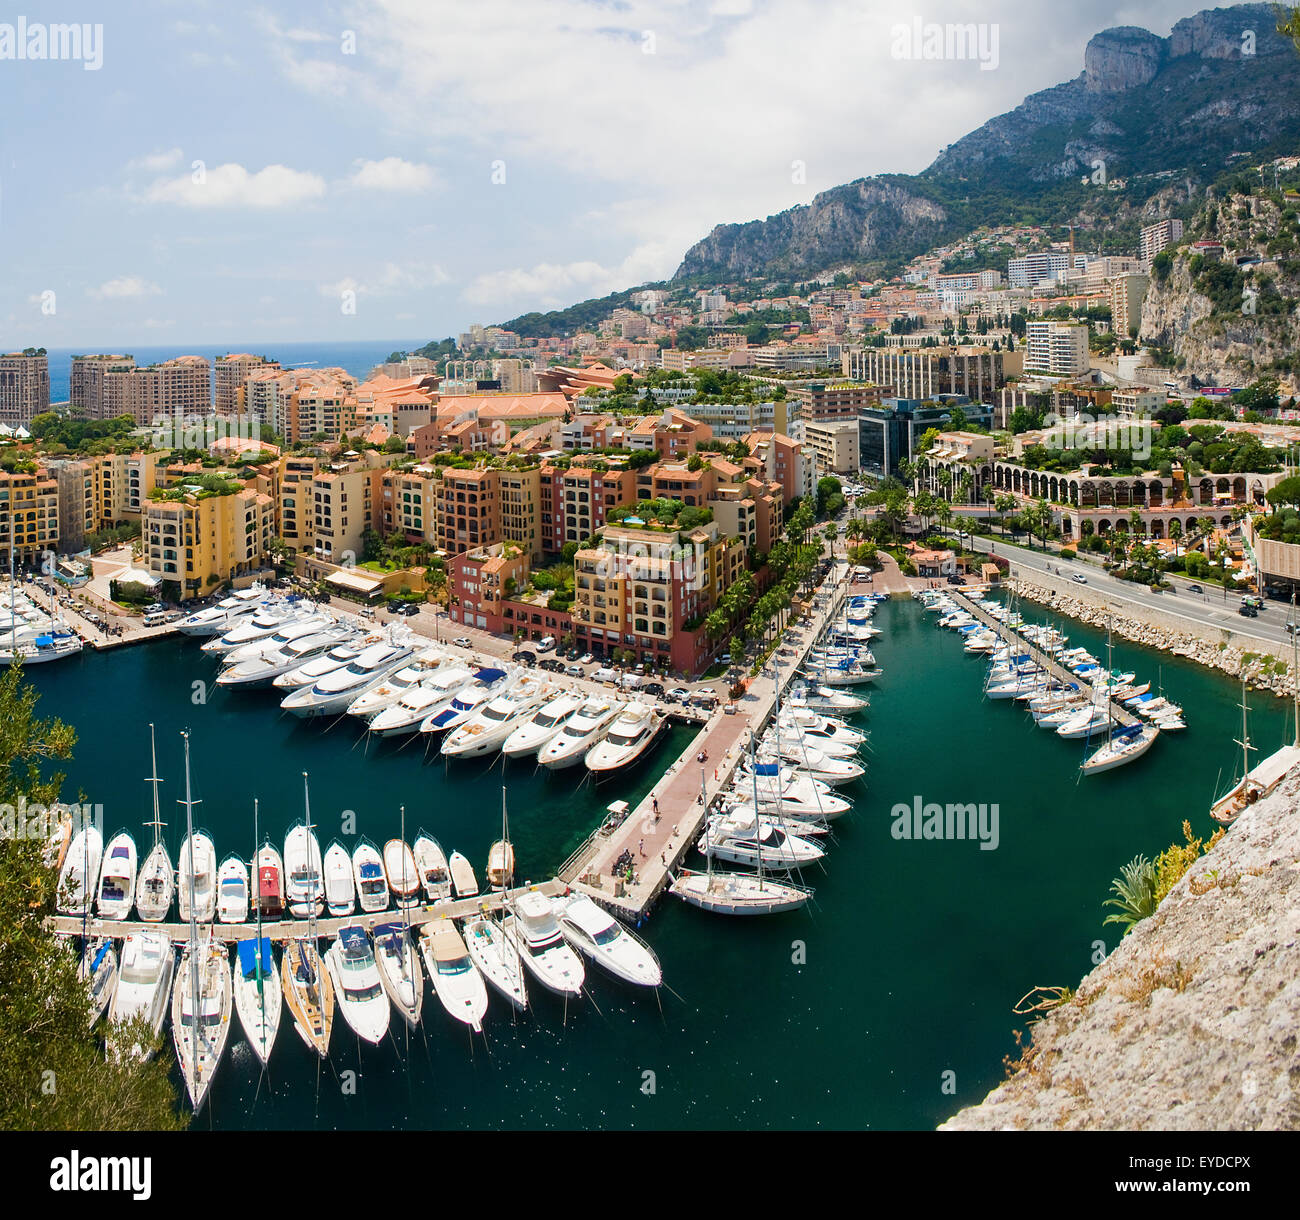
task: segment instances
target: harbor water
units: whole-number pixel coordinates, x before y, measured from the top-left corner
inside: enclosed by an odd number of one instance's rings
[[[1227,677],[1116,639],[1114,661],[1186,708],[1187,730],[1163,736],[1135,764],[1081,780],[1084,746],[1036,728],[1019,703],[982,700],[983,663],[910,600],[880,606],[873,650],[884,672],[858,725],[870,729],[867,779],[844,790],[857,808],[838,822],[824,869],[804,876],[817,892],[808,910],[767,918],[718,918],[664,898],[640,930],[661,957],[667,988],[639,996],[588,969],[589,997],[568,1006],[533,986],[527,1015],[516,1019],[493,997],[483,1037],[472,1037],[426,994],[422,1029],[409,1034],[396,1018],[384,1045],[364,1048],[339,1019],[325,1064],[284,1023],[265,1077],[236,1025],[198,1126],[222,1129],[929,1128],[981,1097],[1003,1077],[1002,1056],[1015,1053],[1013,1004],[1035,985],[1075,985],[1119,934],[1102,923],[1109,883],[1128,859],[1180,842],[1183,818],[1208,838],[1208,803],[1239,770],[1240,686]],[[324,849],[354,811],[356,832],[380,844],[397,833],[403,803],[408,840],[422,827],[470,858],[481,878],[489,844],[501,834],[501,784],[506,783],[518,878],[548,879],[618,798],[635,803],[691,740],[691,729],[673,729],[646,761],[596,788],[580,769],[551,775],[526,765],[424,758],[424,743],[369,745],[354,725],[303,722],[281,713],[271,692],[230,693],[212,687],[213,665],[192,640],[174,639],[33,668],[42,715],[59,715],[80,733],[64,796],[103,805],[106,836],[126,826],[145,849],[149,834],[149,721],[157,726],[163,812],[174,860],[184,831],[180,729],[191,729],[196,821],[213,835],[219,858],[253,851],[253,798],[260,799],[262,832],[276,842],[302,814],[302,771],[311,773],[312,813]],[[896,839],[894,806],[920,803],[996,806],[996,849],[971,840]],[[1290,738],[1289,704],[1258,694],[1250,718],[1255,762]],[[1105,633],[1058,619],[1072,642],[1105,659]]]

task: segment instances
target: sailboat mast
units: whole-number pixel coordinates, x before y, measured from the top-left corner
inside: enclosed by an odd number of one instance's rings
[[[192,1019],[192,1053],[195,1075],[197,1080],[197,1039],[203,1036],[199,992],[199,975],[196,910],[195,899],[195,846],[192,810],[193,806],[190,764],[190,739],[188,730],[183,730],[186,793],[185,802],[187,813],[187,842],[190,850],[188,873],[190,920],[190,943],[192,1002],[193,1006]]]
[[[304,781],[304,800],[306,835],[307,872],[310,876],[311,836],[310,803],[309,798],[308,774],[305,770],[302,774]],[[313,948],[316,943],[316,914],[315,897],[313,892],[308,903],[309,915],[309,935]]]
[[[154,723],[150,723],[151,741],[151,776],[149,781],[152,787],[154,842],[155,849],[161,841],[161,827],[160,810],[158,788],[161,780],[157,773],[156,750],[156,736]]]
[[[403,879],[403,887],[407,879],[406,873],[407,851],[405,836],[405,806],[403,803],[400,807],[400,831],[402,843]],[[403,927],[409,929],[409,907],[403,905],[401,909],[403,914]]]
[[[757,867],[760,891],[763,887],[763,872],[761,832],[759,827],[760,807],[758,798],[757,779],[757,764],[755,736],[751,729],[751,773],[753,792],[755,826],[757,845]],[[778,757],[778,771],[777,800],[781,800],[779,783],[780,775],[780,766]]]
[[[1291,672],[1293,683],[1293,716],[1295,724],[1295,734],[1294,745],[1300,748],[1300,671],[1297,667],[1297,631],[1300,626],[1296,620],[1296,591],[1293,584],[1292,595],[1291,629],[1292,649],[1292,663]]]
[[[262,932],[262,916],[260,896],[260,884],[257,865],[258,841],[259,800],[255,797],[254,804],[254,851],[250,862],[251,866],[252,883],[250,887],[257,914],[256,920],[257,938],[255,958],[256,964],[256,977],[259,995],[262,999],[263,1015],[265,1017],[265,1002],[262,993],[262,975],[261,954]],[[265,1023],[263,1020],[263,1034]]]

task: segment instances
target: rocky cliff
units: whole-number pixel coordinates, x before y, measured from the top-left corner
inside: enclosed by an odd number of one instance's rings
[[[1295,771],[1267,798],[1248,810],[1213,849],[1193,864],[1152,916],[1140,921],[1109,956],[1083,980],[1074,996],[1034,1025],[1032,1040],[1011,1076],[978,1105],[959,1111],[940,1130],[1042,1129],[1147,1130],[1293,1129],[1300,1125],[1300,826],[1300,770]]]
[[[1277,31],[1272,5],[1251,4],[1202,12],[1178,22],[1168,39],[1131,26],[1102,31],[1087,44],[1083,71],[1076,79],[1035,94],[947,148],[922,175],[862,179],[819,194],[808,204],[747,224],[720,225],[687,252],[675,277],[805,274],[871,259],[907,259],[983,223],[1006,224],[1018,204],[1034,203],[1036,220],[1054,224],[1074,220],[1087,199],[1078,184],[1102,162],[1107,179],[1176,171],[1179,177],[1207,181],[1221,171],[1230,155],[1278,146],[1300,148],[1300,54]],[[1108,206],[1122,208],[1127,201],[1102,191]],[[1157,187],[1148,183],[1142,201]]]

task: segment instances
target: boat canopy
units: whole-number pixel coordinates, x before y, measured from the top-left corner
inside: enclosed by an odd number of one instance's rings
[[[372,861],[365,861],[361,863],[359,871],[360,875],[363,880],[374,880],[383,878],[383,872],[379,863]]]
[[[279,898],[279,870],[274,866],[262,866],[259,870],[259,895],[264,898]]]
[[[484,667],[475,671],[475,678],[484,685],[489,685],[505,677],[506,673],[504,669],[489,667]]]
[[[240,967],[245,977],[254,977],[257,973],[259,950],[260,945],[261,975],[270,975],[274,970],[271,941],[264,937],[260,941],[255,938],[238,942],[237,947]]]
[[[100,948],[93,961],[90,968],[90,972],[93,976],[113,946],[112,940],[108,938]]]

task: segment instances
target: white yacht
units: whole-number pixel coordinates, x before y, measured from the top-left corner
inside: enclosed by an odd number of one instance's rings
[[[134,902],[137,867],[137,849],[132,836],[123,830],[110,840],[104,853],[96,905],[100,918],[106,920],[126,920]]]
[[[447,661],[446,655],[438,649],[426,649],[393,672],[380,683],[357,697],[347,708],[347,713],[369,723],[381,712],[390,706],[432,674]]]
[[[251,614],[266,597],[266,589],[259,584],[246,589],[237,591],[213,605],[200,610],[179,621],[178,629],[182,634],[199,637],[223,634],[228,623],[246,614]]]
[[[193,1108],[197,1112],[204,1102],[228,1040],[233,1001],[230,963],[225,948],[214,943],[207,934],[186,943],[175,976],[172,997],[172,1032],[177,1056]]]
[[[483,667],[475,671],[471,682],[462,687],[441,708],[433,710],[420,724],[420,732],[426,734],[449,732],[458,728],[512,684],[514,679],[506,670],[493,667]]]
[[[642,703],[632,703],[626,707],[612,723],[607,734],[586,753],[584,761],[589,770],[599,775],[608,773],[633,764],[643,756],[657,738],[666,721],[656,707]]]
[[[181,922],[189,922],[191,915],[191,893],[193,898],[193,916],[200,923],[212,922],[216,908],[216,856],[213,841],[204,831],[197,831],[192,837],[188,836],[182,845],[178,864],[177,895]]]
[[[334,994],[343,1017],[358,1036],[373,1044],[379,1044],[388,1032],[390,1017],[390,1002],[384,991],[375,957],[365,929],[357,924],[341,927],[336,939],[326,954],[327,965],[334,987]]]
[[[382,985],[393,1007],[411,1028],[417,1028],[421,1017],[424,988],[424,979],[418,955],[408,930],[402,923],[389,923],[373,927],[375,955]]]
[[[89,1024],[93,1026],[103,1014],[109,1005],[118,980],[118,959],[114,942],[111,937],[96,936],[88,939],[84,946],[78,970],[78,979],[86,986],[90,1003]]]
[[[784,720],[764,734],[761,742],[774,748],[779,740],[782,754],[794,755],[808,749],[815,750],[831,759],[852,759],[856,757],[859,747],[853,744],[814,735],[797,725]]]
[[[421,951],[436,995],[449,1015],[466,1024],[476,1032],[481,1032],[483,1019],[487,1009],[487,992],[483,978],[470,956],[464,941],[451,920],[443,919],[422,929],[420,940]]]
[[[391,891],[399,907],[409,907],[417,905],[420,899],[420,877],[412,850],[401,838],[389,840],[385,845],[383,853],[384,871]]]
[[[317,717],[343,713],[359,696],[380,683],[390,674],[403,665],[413,652],[409,645],[384,642],[368,646],[351,664],[326,674],[312,686],[293,691],[281,702],[281,707],[301,717]]]
[[[289,619],[283,626],[272,634],[233,648],[223,655],[223,664],[234,666],[246,661],[263,658],[278,652],[290,644],[326,631],[335,623],[331,617],[318,613],[306,613]]]
[[[814,863],[826,854],[822,848],[809,840],[789,833],[771,819],[726,814],[710,816],[699,848],[706,856],[752,866],[758,864],[760,853],[764,869],[786,871]]]
[[[853,807],[848,800],[835,794],[829,785],[788,767],[780,767],[775,762],[759,763],[737,770],[732,790],[740,803],[757,803],[765,812],[774,810],[794,817],[833,820],[848,812]]]
[[[833,786],[840,786],[860,778],[865,772],[865,767],[860,762],[845,758],[832,758],[819,749],[809,747],[801,743],[788,743],[782,739],[779,751],[774,744],[761,746],[759,758],[763,761],[779,761]]]
[[[218,686],[244,689],[260,689],[271,685],[275,680],[296,670],[333,648],[344,645],[357,638],[355,631],[340,625],[299,637],[274,651],[249,660],[229,665],[217,677]]]
[[[849,726],[842,720],[805,708],[782,707],[780,723],[794,726],[805,736],[822,741],[835,742],[851,746],[856,749],[865,743],[868,734]]]
[[[564,692],[544,703],[525,721],[517,726],[503,743],[502,752],[507,758],[521,758],[531,755],[536,756],[583,706],[583,696],[572,692]]]
[[[325,900],[330,918],[340,918],[352,915],[356,905],[356,895],[352,859],[346,849],[334,840],[325,851],[323,862],[323,879]]]
[[[83,650],[83,643],[80,637],[71,631],[49,629],[41,631],[30,640],[24,641],[20,639],[0,649],[0,665],[11,665],[17,659],[25,666],[29,666],[62,659],[78,654]]]
[[[421,829],[414,840],[412,849],[417,871],[426,901],[430,903],[449,900],[451,896],[452,885],[448,862],[441,846],[436,840]]]
[[[88,914],[97,891],[103,852],[103,840],[101,832],[92,824],[87,824],[74,835],[69,845],[59,877],[57,908],[63,914],[80,916]]]
[[[283,1007],[283,997],[280,974],[275,965],[270,938],[248,938],[237,943],[233,980],[235,1009],[249,1045],[263,1066],[267,1064],[279,1029]]]
[[[218,873],[217,919],[223,923],[242,923],[247,921],[250,907],[249,873],[246,864],[233,854],[221,863]]]
[[[488,702],[461,725],[448,733],[442,740],[441,751],[444,756],[467,758],[481,757],[500,748],[515,729],[535,711],[552,692],[550,684],[535,676],[526,674]]]
[[[783,702],[787,708],[805,707],[813,711],[849,714],[861,711],[869,706],[869,700],[864,697],[850,694],[846,691],[827,686],[800,684],[790,687]]]
[[[565,997],[580,996],[585,975],[581,960],[565,942],[548,899],[540,893],[530,891],[520,896],[512,910],[502,921],[502,930],[514,946],[525,966],[537,981],[550,991]]]
[[[585,895],[571,894],[552,899],[552,906],[562,934],[571,946],[622,980],[636,985],[656,987],[662,983],[662,972],[659,961],[649,946]]]
[[[123,942],[117,983],[109,1009],[109,1030],[106,1039],[109,1054],[118,1059],[128,1055],[142,1063],[151,1057],[156,1047],[134,1041],[127,1047],[122,1027],[134,1019],[145,1018],[156,1042],[166,1016],[176,957],[170,939],[159,930],[144,930],[127,936]]]
[[[1110,722],[1110,711],[1104,702],[1087,704],[1073,716],[1062,723],[1056,728],[1057,735],[1069,739],[1087,738],[1100,730],[1105,730]]]
[[[472,962],[487,983],[518,1010],[523,1011],[527,1006],[527,989],[523,966],[518,952],[500,924],[483,914],[464,921],[463,925],[466,948]]]
[[[244,646],[268,640],[286,625],[302,617],[302,611],[286,602],[278,602],[261,607],[251,615],[237,621],[221,635],[204,643],[200,648],[204,653],[225,657]]]
[[[285,888],[283,859],[280,852],[268,841],[257,851],[254,862],[254,872],[257,888],[256,899],[261,917],[278,920],[283,914],[285,906]]]
[[[461,899],[477,896],[480,891],[471,861],[459,851],[453,851],[448,860],[448,866],[455,897]]]
[[[318,837],[300,821],[292,827],[286,836],[283,857],[286,881],[286,897],[289,911],[296,918],[319,916],[324,905],[323,863]]]
[[[623,704],[594,697],[586,701],[553,738],[538,753],[539,762],[548,769],[556,770],[579,764],[590,748],[600,741],[623,709]]]
[[[462,663],[452,662],[438,669],[402,694],[397,701],[379,712],[369,723],[369,732],[380,737],[388,737],[413,734],[419,731],[424,721],[436,716],[447,708],[458,693],[473,684],[475,680],[473,672]]]
[[[354,850],[352,855],[353,875],[362,912],[373,913],[385,910],[389,904],[389,896],[381,856],[377,848],[367,840],[363,839]]]
[[[288,692],[292,692],[311,687],[324,677],[346,667],[357,660],[364,648],[360,642],[353,641],[332,646],[328,651],[287,670],[273,679],[272,688]]]

